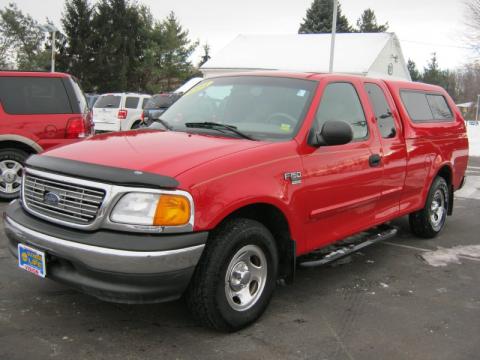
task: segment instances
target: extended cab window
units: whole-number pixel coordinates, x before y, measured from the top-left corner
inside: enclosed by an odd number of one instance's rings
[[[331,83],[325,89],[316,116],[316,125],[318,130],[321,130],[326,121],[344,121],[351,125],[353,132],[353,140],[364,139],[368,136],[368,128],[364,112],[357,93],[353,85],[349,83]]]
[[[64,86],[61,78],[37,77],[2,77],[0,84],[0,100],[5,111],[10,114],[69,114],[73,112]]]
[[[125,104],[125,108],[134,109],[136,109],[138,105],[139,101],[139,97],[126,97]]]
[[[382,137],[385,138],[393,138],[396,134],[396,130],[394,121],[392,113],[390,108],[385,97],[383,90],[377,85],[373,83],[366,83],[365,88],[368,94],[369,98],[374,110],[378,126]]]
[[[453,115],[444,97],[439,94],[429,94],[419,91],[412,91],[402,90],[401,95],[402,101],[410,117],[413,122],[424,122],[445,121],[449,121],[453,119]]]

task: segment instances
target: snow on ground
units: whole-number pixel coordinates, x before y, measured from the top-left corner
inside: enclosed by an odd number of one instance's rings
[[[435,267],[444,266],[448,265],[450,263],[461,264],[460,258],[476,259],[480,260],[480,245],[470,245],[466,246],[456,246],[452,248],[440,248],[436,250],[432,251],[428,251],[421,254],[422,259],[426,261],[430,265]]]
[[[472,156],[480,156],[480,124],[471,121],[467,121],[467,129],[469,141],[469,155]]]

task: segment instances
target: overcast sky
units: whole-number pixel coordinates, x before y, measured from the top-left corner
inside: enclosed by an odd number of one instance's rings
[[[389,22],[389,30],[397,34],[401,42],[405,58],[412,58],[420,69],[425,66],[432,53],[436,51],[441,68],[456,68],[477,58],[468,48],[466,37],[467,30],[464,25],[466,13],[463,0],[340,0],[343,12],[347,17],[351,24],[355,24],[362,11],[370,6],[375,12],[379,23]],[[212,56],[239,34],[271,33],[276,34],[297,33],[299,25],[312,0],[159,0],[140,0],[138,1],[149,6],[156,19],[163,19],[172,10],[176,13],[182,25],[190,31],[191,38],[210,43]],[[28,13],[41,23],[48,17],[59,27],[65,0],[14,0],[22,11]],[[0,0],[0,8],[6,6],[11,0]]]

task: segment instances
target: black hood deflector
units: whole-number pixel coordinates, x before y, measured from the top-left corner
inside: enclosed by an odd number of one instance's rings
[[[125,186],[171,189],[177,188],[179,184],[177,180],[171,177],[141,171],[94,164],[43,155],[31,155],[26,162],[26,167],[34,169],[57,173],[63,175],[101,182],[111,184]]]

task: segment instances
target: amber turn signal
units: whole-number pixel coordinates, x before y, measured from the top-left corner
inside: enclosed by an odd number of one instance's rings
[[[162,194],[157,204],[153,225],[162,226],[175,226],[184,225],[188,223],[190,219],[190,204],[189,200],[185,197],[180,195],[176,195]]]

